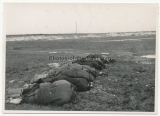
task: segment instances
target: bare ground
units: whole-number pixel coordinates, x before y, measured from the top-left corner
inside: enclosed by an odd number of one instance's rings
[[[6,41],[6,75],[5,80],[6,84],[5,88],[14,88],[21,87],[32,79],[36,73],[41,73],[51,68],[46,64],[57,62],[65,62],[63,61],[59,61],[49,60],[49,56],[86,56],[86,53],[103,53],[105,52],[110,53],[110,55],[118,61],[114,64],[107,65],[107,69],[109,73],[109,76],[97,77],[94,82],[94,88],[86,92],[82,92],[78,93],[79,98],[79,102],[75,104],[68,103],[62,106],[55,106],[51,105],[43,106],[35,104],[24,103],[19,105],[9,104],[5,103],[5,110],[35,110],[64,111],[132,111],[153,112],[154,110],[155,98],[155,60],[151,59],[141,58],[140,55],[155,54],[155,35],[153,36],[134,36],[116,37],[112,37],[106,38],[111,40],[114,39],[124,39],[128,38],[133,39],[145,38],[141,41],[128,41],[106,42],[94,42],[92,41],[99,40],[103,41],[107,39],[104,37],[99,38],[93,37],[83,38],[79,39],[57,40],[17,41]],[[141,61],[147,62],[151,62],[151,64],[142,64]],[[133,53],[139,55],[134,57]],[[154,39],[146,39],[151,37]],[[139,61],[139,63],[135,62]],[[11,81],[14,80],[14,82]]]

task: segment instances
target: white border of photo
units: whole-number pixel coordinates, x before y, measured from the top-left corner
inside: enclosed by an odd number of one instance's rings
[[[47,113],[52,113],[50,114],[46,114],[49,115],[68,115],[68,116],[72,115],[72,116],[76,115],[80,116],[81,115],[103,115],[120,116],[124,115],[129,116],[141,116],[139,115],[151,116],[151,114],[150,112],[78,112],[66,112],[58,111],[60,112],[48,111],[12,111],[5,111],[4,108],[4,101],[3,95],[4,97],[4,91],[1,92],[3,92],[1,100],[2,107],[1,108],[3,113],[1,114],[4,115],[10,115],[10,113],[16,113],[16,114],[11,114],[17,116],[17,113],[18,113],[22,113],[18,115],[34,115],[32,114],[23,114],[26,113],[39,113],[37,114],[33,114],[39,116],[43,115]],[[6,2],[45,2],[50,3],[48,2],[65,3],[158,3],[159,5],[160,1],[158,0],[129,0],[131,1],[125,0],[89,0],[83,0],[79,1],[71,0],[2,0],[4,1],[0,1],[0,5],[1,15],[0,20],[1,18],[1,24],[0,22],[1,29],[0,31],[2,35],[1,34],[1,38],[4,37],[5,37],[5,28],[3,28],[3,22],[5,22],[3,19],[3,3]],[[4,67],[5,57],[5,38],[1,39],[0,38],[2,44],[0,44],[1,50],[0,52],[1,56],[1,72],[0,72],[2,76],[1,75],[0,77],[2,77],[2,85],[5,85],[4,84],[4,73],[5,65]],[[156,45],[158,49],[156,49],[157,54],[156,52],[158,58],[156,58],[156,69],[158,69],[156,73],[156,84],[158,84],[157,87],[158,85],[156,92],[156,99],[160,98],[160,78],[158,81],[159,71],[158,67],[160,66],[158,60],[159,59],[158,55],[160,50],[159,51],[158,45],[160,45],[158,40],[158,42],[157,41]],[[152,115],[155,114],[155,116],[158,115],[156,116],[160,115],[159,108],[160,110],[160,100],[155,100],[157,101],[155,105],[156,106],[156,110]],[[160,32],[158,31],[159,25],[159,20],[157,20],[157,39]],[[54,114],[56,113],[62,113],[60,114]],[[3,87],[4,90],[4,87],[2,86],[0,87]],[[160,18],[156,18],[159,19],[160,19]],[[72,114],[67,114],[70,113]],[[2,91],[2,88],[1,89]],[[63,113],[65,114],[62,114]]]

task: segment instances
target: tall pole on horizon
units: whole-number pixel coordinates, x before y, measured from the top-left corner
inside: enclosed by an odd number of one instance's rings
[[[77,13],[76,15],[77,7],[77,3],[75,6],[75,10],[76,22],[76,35],[77,33]]]
[[[77,33],[77,20],[76,22],[76,35]]]

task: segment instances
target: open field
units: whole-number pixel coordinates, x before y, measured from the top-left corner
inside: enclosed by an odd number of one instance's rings
[[[122,36],[102,36],[98,35],[98,37],[94,36],[81,36],[79,35],[78,39],[72,38],[77,35],[73,35],[68,39],[53,39],[53,35],[32,35],[33,39],[25,41],[12,41],[13,38],[29,38],[31,35],[11,36],[7,36],[6,49],[6,76],[5,78],[6,84],[5,88],[14,88],[21,87],[32,79],[36,73],[40,73],[47,70],[51,68],[47,65],[48,63],[63,62],[68,62],[66,61],[59,61],[49,60],[49,56],[66,56],[70,57],[75,56],[85,56],[91,53],[110,53],[110,55],[118,61],[114,64],[108,64],[107,69],[110,76],[97,77],[94,83],[94,88],[86,92],[82,92],[78,93],[79,98],[79,102],[75,104],[68,103],[62,106],[44,106],[33,104],[22,104],[18,105],[10,104],[5,104],[5,110],[35,110],[68,111],[119,111],[152,112],[154,111],[155,79],[155,59],[142,58],[141,55],[155,55],[156,36],[154,32],[150,34],[143,34],[139,35],[137,34],[133,34]],[[63,36],[68,37],[67,35],[59,35],[63,38]],[[36,37],[40,37],[44,39],[36,39]]]

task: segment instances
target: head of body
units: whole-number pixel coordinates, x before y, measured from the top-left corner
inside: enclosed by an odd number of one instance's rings
[[[89,59],[100,61],[104,64],[110,64],[111,63],[112,64],[116,62],[116,60],[112,58],[107,55],[97,54],[92,54],[85,57],[87,58],[91,58]]]
[[[116,63],[116,60],[110,57],[106,57],[105,59],[104,57],[103,63],[106,64],[111,64]]]

